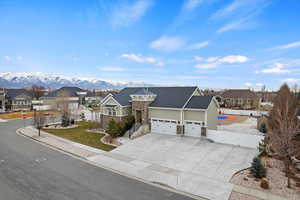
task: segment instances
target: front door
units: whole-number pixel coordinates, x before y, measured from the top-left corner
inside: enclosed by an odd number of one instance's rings
[[[140,110],[136,110],[136,122],[138,123],[142,123],[142,111]]]

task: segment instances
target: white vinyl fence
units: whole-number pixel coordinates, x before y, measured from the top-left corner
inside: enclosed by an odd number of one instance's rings
[[[217,143],[220,143],[234,145],[243,146],[241,147],[257,148],[259,144],[259,143],[264,137],[265,136],[257,135],[253,135],[240,133],[224,131],[207,130],[207,138],[212,140]]]
[[[219,109],[219,113],[223,114],[236,115],[253,116],[258,117],[264,115],[268,115],[268,112],[266,111],[249,110],[240,110],[224,109]]]
[[[35,110],[43,111],[48,110],[52,109],[51,108],[51,106],[49,105],[34,105],[33,108]]]

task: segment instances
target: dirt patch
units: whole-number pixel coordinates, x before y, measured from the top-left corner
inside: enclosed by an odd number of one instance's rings
[[[251,196],[243,194],[236,192],[232,192],[230,196],[229,200],[261,200],[261,199]]]
[[[287,188],[287,178],[285,175],[284,170],[284,166],[282,161],[273,158],[267,157],[262,158],[262,160],[267,168],[267,180],[269,181],[270,189],[265,190],[260,187],[260,180],[255,179],[251,174],[249,169],[242,171],[238,173],[232,178],[231,183],[259,190],[266,192],[270,192],[272,194],[284,197],[288,199],[300,199],[300,188],[295,186],[297,185],[294,183],[296,182],[292,181],[292,188]]]

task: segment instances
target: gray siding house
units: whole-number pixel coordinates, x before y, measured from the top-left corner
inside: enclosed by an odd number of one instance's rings
[[[202,131],[203,133],[206,128],[216,130],[217,128],[218,103],[213,96],[203,96],[198,87],[158,87],[140,88],[135,87],[133,88],[125,88],[117,93],[110,93],[101,101],[101,124],[103,128],[107,128],[108,123],[112,119],[119,121],[131,114],[135,117],[136,123],[145,124],[149,125],[151,132],[174,135],[179,134],[183,134],[189,136],[200,136]]]
[[[8,89],[4,88],[6,89],[0,89],[0,112],[20,111],[29,111],[31,110],[32,102],[32,93],[29,91],[25,89]]]

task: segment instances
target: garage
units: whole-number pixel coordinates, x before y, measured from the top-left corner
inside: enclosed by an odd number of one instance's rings
[[[186,120],[184,124],[185,125],[184,128],[185,132],[184,133],[185,136],[200,137],[201,135],[201,130],[203,123],[204,122],[198,121],[188,121]]]
[[[164,119],[160,119],[152,118],[151,121],[151,131],[155,133],[166,134],[172,135],[176,135],[177,126],[177,122],[176,120]]]

